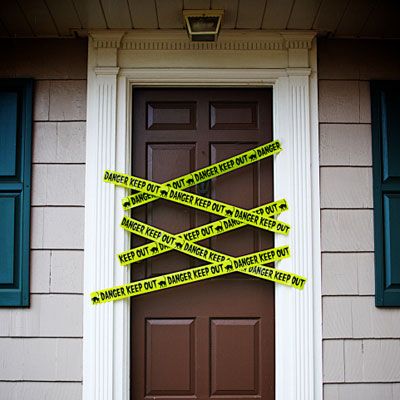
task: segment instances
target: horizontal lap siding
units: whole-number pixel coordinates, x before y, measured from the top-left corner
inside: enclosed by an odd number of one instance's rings
[[[34,77],[33,132],[31,222],[31,307],[18,309],[0,308],[0,352],[2,360],[0,371],[0,397],[7,400],[26,399],[38,400],[47,398],[77,400],[82,399],[82,313],[84,205],[85,146],[87,42],[83,40],[39,40],[0,41],[2,59],[0,65],[0,78]]]
[[[400,310],[376,308],[374,304],[374,263],[371,134],[369,79],[400,79],[400,46],[392,42],[343,40],[318,40],[320,155],[321,212],[323,338],[324,400],[394,400],[400,398]]]
[[[0,393],[2,393],[2,400],[19,400],[23,399],[36,400],[52,399],[61,400],[80,400],[82,397],[81,393],[82,391],[82,386],[80,382],[67,382],[63,383],[57,382],[40,382],[36,381],[24,382],[5,382],[0,381]]]
[[[0,77],[7,78],[31,76],[36,79],[34,105],[31,261],[31,308],[18,310],[0,309],[0,354],[7,354],[0,370],[0,392],[5,399],[36,398],[81,399],[82,363],[82,297],[86,92],[86,42],[74,40],[21,40],[1,42]],[[318,47],[320,144],[323,319],[324,400],[369,399],[393,400],[400,398],[400,315],[397,309],[378,309],[374,307],[373,235],[371,181],[371,140],[369,79],[400,79],[400,50],[396,44],[376,41],[320,41]]]

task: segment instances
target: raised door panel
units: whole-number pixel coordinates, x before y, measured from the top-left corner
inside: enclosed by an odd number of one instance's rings
[[[258,129],[258,102],[210,102],[210,128],[214,130],[247,129]]]
[[[259,360],[260,346],[259,336],[260,332],[260,324],[259,319],[213,319],[211,322],[211,396],[226,395],[234,396],[245,395],[260,396],[259,377],[260,379],[260,364]]]
[[[196,102],[166,102],[151,102],[147,103],[146,108],[147,121],[146,128],[150,130],[192,130],[196,128]]]
[[[195,350],[195,319],[148,319],[146,322],[146,397],[156,396],[195,395],[195,384],[194,386],[196,357]]]

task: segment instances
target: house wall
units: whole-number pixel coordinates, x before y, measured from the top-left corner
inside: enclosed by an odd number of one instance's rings
[[[3,399],[81,399],[82,365],[82,289],[83,245],[87,42],[83,40],[35,40],[0,41],[0,78],[35,77],[34,100],[31,259],[31,307],[26,309],[0,309],[0,392]],[[396,309],[379,309],[374,306],[374,282],[370,108],[369,79],[400,79],[400,46],[394,42],[337,40],[319,40],[318,44],[322,251],[324,400],[371,399],[394,400],[400,398],[400,311]]]
[[[85,147],[87,40],[35,40],[0,41],[0,78],[30,77],[35,78],[33,110],[33,150],[31,212],[31,308],[0,308],[0,396],[2,400],[28,399],[32,400],[57,399],[79,400],[82,396],[82,301]]]
[[[371,122],[369,81],[373,79],[400,79],[400,43],[391,41],[319,40],[318,45],[320,150],[322,274],[323,332],[323,358],[324,400],[394,400],[400,398],[400,309],[376,308],[374,304],[374,261],[371,139]]]

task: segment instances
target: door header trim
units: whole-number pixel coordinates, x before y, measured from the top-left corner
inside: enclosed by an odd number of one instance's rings
[[[217,42],[193,42],[189,41],[186,33],[183,29],[177,30],[144,30],[136,29],[128,32],[120,31],[99,30],[90,32],[89,35],[92,39],[94,48],[119,48],[123,50],[167,50],[171,51],[190,50],[194,50],[198,51],[205,50],[238,50],[242,51],[263,50],[309,49],[312,47],[312,42],[316,32],[312,31],[295,31],[269,32],[249,30],[222,30]]]

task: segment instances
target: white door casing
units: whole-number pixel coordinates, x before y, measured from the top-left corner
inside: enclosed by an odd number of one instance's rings
[[[129,236],[118,226],[123,214],[121,200],[126,194],[124,189],[103,183],[102,174],[105,169],[127,172],[131,170],[132,93],[134,86],[179,87],[273,87],[273,124],[274,138],[281,140],[284,149],[274,160],[274,183],[275,199],[287,198],[290,210],[279,218],[293,225],[289,237],[276,236],[276,245],[290,244],[292,255],[290,259],[281,261],[278,268],[306,276],[308,281],[304,290],[300,291],[280,285],[275,285],[276,347],[276,400],[322,400],[322,359],[320,249],[318,128],[317,106],[316,43],[313,32],[293,32],[267,33],[259,31],[224,31],[216,43],[191,43],[183,31],[113,31],[94,31],[89,34],[85,220],[83,376],[83,400],[128,400],[130,384],[130,341],[135,332],[130,332],[130,300],[125,300],[92,306],[89,295],[92,291],[129,282],[129,268],[120,267],[115,255],[129,247]]]

